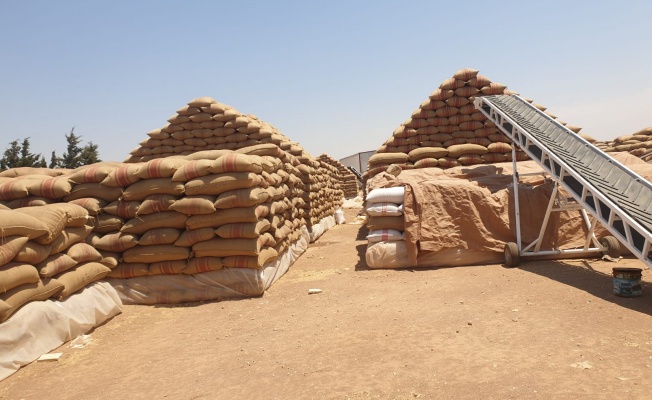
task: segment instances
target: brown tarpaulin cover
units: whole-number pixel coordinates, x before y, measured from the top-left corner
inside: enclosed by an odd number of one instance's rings
[[[512,162],[504,163],[453,168],[449,169],[429,168],[404,171],[395,177],[388,174],[381,174],[368,184],[368,189],[403,185],[406,189],[404,209],[406,245],[408,265],[400,266],[451,266],[498,262],[502,261],[505,242],[516,242],[514,199],[512,180]],[[554,184],[545,180],[543,172],[534,161],[518,162],[518,171],[520,176],[519,195],[522,246],[526,246],[538,237]],[[587,230],[579,211],[551,212],[540,250],[582,248],[586,239]],[[635,157],[627,155],[616,155],[617,159],[648,180],[652,177],[652,166]],[[373,250],[379,256],[387,257],[388,249],[381,249],[382,245]],[[599,238],[609,233],[599,226],[595,233]],[[396,262],[389,262],[387,268],[399,267]],[[397,254],[395,258],[405,260],[405,254]]]

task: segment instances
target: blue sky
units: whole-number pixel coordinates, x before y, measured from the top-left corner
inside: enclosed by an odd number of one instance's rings
[[[439,84],[460,68],[469,67],[545,106],[560,119],[583,128],[583,132],[605,141],[652,125],[652,87],[649,70],[652,65],[652,2],[646,1],[377,1],[152,1],[70,1],[0,0],[0,150],[6,149],[12,140],[30,138],[33,152],[43,154],[47,160],[54,149],[60,156],[65,150],[65,137],[72,127],[84,142],[97,144],[103,161],[123,161],[150,130],[164,126],[168,118],[194,97],[208,96],[269,122],[315,157],[325,152],[336,159],[378,148]]]

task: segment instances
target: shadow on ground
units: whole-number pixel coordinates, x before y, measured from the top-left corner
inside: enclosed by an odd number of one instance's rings
[[[645,314],[652,315],[652,302],[649,298],[652,294],[652,284],[642,281],[642,288],[643,296],[639,297],[624,297],[618,296],[613,293],[613,279],[612,275],[596,270],[591,266],[589,261],[583,261],[583,267],[566,263],[558,260],[553,261],[539,262],[535,261],[529,262],[520,266],[521,270],[527,271],[576,288],[584,291],[602,299]]]

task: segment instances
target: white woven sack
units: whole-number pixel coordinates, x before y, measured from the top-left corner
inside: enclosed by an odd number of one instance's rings
[[[403,205],[394,203],[383,202],[381,203],[372,203],[367,206],[366,211],[368,215],[373,216],[401,216],[403,213]]]
[[[405,189],[402,185],[397,187],[385,188],[378,188],[373,190],[367,195],[366,199],[367,203],[389,203],[402,204],[404,201],[404,197]]]

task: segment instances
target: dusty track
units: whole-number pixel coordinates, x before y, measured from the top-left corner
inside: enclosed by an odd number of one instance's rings
[[[0,383],[0,399],[332,399],[581,399],[650,399],[652,388],[652,273],[643,270],[643,298],[622,298],[612,295],[611,267],[617,266],[644,267],[638,260],[623,260],[618,264],[593,260],[533,261],[511,270],[499,265],[413,270],[369,270],[364,263],[365,233],[360,225],[346,224],[328,230],[262,298],[172,306],[125,306],[124,312],[91,333],[92,343],[79,350],[64,346],[56,350],[65,354],[58,362],[34,362]],[[347,210],[347,220],[351,222],[357,210]],[[310,288],[320,288],[323,293],[308,295]]]

